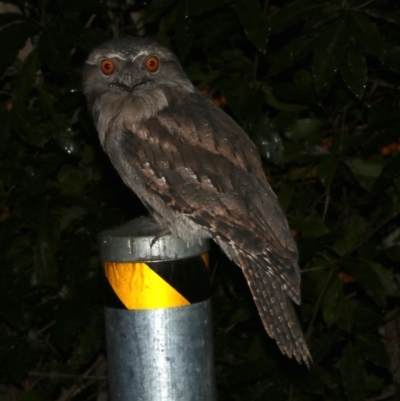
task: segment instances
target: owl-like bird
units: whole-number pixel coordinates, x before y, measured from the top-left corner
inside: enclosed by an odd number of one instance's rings
[[[163,230],[179,238],[197,240],[212,238],[233,261],[243,270],[266,331],[277,343],[282,352],[300,362],[310,363],[311,359],[291,301],[300,304],[300,279],[297,248],[289,230],[287,221],[264,174],[260,157],[254,144],[237,123],[198,91],[188,79],[176,57],[169,49],[148,38],[125,38],[111,40],[98,47],[89,55],[84,71],[84,90],[103,148],[126,185],[134,191]]]

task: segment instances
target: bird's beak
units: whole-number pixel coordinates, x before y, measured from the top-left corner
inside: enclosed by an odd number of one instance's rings
[[[140,86],[148,82],[148,80],[137,67],[132,64],[127,63],[126,67],[121,71],[116,78],[111,84],[111,86],[116,87],[124,91],[133,92]]]

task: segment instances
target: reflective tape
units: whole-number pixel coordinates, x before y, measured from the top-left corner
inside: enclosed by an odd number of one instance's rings
[[[107,302],[110,306],[121,307],[131,310],[166,308],[184,306],[203,301],[210,297],[210,291],[208,269],[208,254],[204,253],[194,257],[164,262],[149,262],[145,263],[139,262],[130,263],[126,262],[104,262],[104,271],[111,290],[111,302]]]

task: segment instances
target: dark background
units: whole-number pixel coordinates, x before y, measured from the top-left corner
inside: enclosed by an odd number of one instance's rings
[[[110,37],[146,34],[173,48],[194,84],[235,119],[256,142],[265,161],[265,171],[287,215],[301,254],[303,304],[297,311],[315,362],[309,370],[282,356],[264,332],[242,274],[215,248],[212,253],[212,277],[217,378],[220,401],[295,400],[399,400],[400,362],[400,216],[400,2],[381,0],[264,0],[113,0],[17,0],[0,4],[0,258],[0,401],[107,400],[100,266],[96,234],[146,212],[121,181],[102,152],[81,91],[81,71],[89,51]]]

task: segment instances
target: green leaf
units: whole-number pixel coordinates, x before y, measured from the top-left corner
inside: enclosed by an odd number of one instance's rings
[[[313,138],[313,143],[315,138],[320,136],[320,132],[322,127],[326,125],[326,121],[321,119],[313,118],[301,118],[303,119],[298,119],[296,123],[289,125],[285,131],[285,137],[296,140],[305,140]]]
[[[318,337],[320,338],[315,338],[312,343],[310,351],[313,357],[313,361],[316,363],[320,361],[332,351],[341,341],[340,331],[331,330],[323,336]]]
[[[393,272],[388,269],[383,267],[379,264],[368,261],[369,266],[371,267],[379,278],[379,280],[384,289],[387,296],[400,297],[400,285],[398,281],[395,277]],[[391,256],[390,250],[394,251],[395,248],[397,248],[396,254],[396,258],[392,259],[398,262],[400,259],[400,246],[396,246],[385,250],[389,257]]]
[[[393,185],[394,179],[400,176],[400,155],[395,155],[390,158],[383,166],[382,172],[376,181],[374,185],[373,192],[379,193],[387,187]]]
[[[224,0],[204,0],[200,2],[190,0],[186,0],[186,4],[187,10],[188,15],[200,15],[210,11],[216,8],[224,5]]]
[[[356,338],[357,343],[360,351],[365,359],[379,366],[384,368],[388,368],[390,364],[390,360],[386,349],[381,339],[378,335],[365,333],[367,334],[358,334]]]
[[[191,23],[190,18],[186,9],[187,3],[182,1],[180,6],[177,10],[175,20],[175,37],[176,47],[181,58],[184,59],[189,51],[192,44],[194,32]]]
[[[295,186],[291,184],[287,183],[284,183],[277,194],[279,202],[283,210],[286,211],[290,205],[291,202],[295,192]]]
[[[387,257],[393,261],[398,262],[400,262],[400,245],[394,244],[396,245],[392,245],[386,249],[385,248],[385,253]]]
[[[293,65],[307,56],[315,49],[315,44],[317,40],[317,36],[301,36],[295,38],[281,49],[276,56],[274,56],[272,64],[269,73],[273,75],[278,73],[293,66]]]
[[[336,171],[337,166],[339,162],[338,158],[334,155],[328,155],[322,159],[317,168],[317,175],[322,184],[326,187],[330,186],[333,178]]]
[[[343,290],[343,286],[342,282],[334,274],[329,283],[323,298],[322,305],[323,316],[324,320],[329,327],[338,321],[345,309],[344,305],[346,301],[344,297]]]
[[[17,13],[9,12],[4,13],[0,14],[0,27],[2,27],[10,23],[11,23],[19,21],[26,20],[25,16],[21,14]]]
[[[376,376],[377,375],[368,375],[366,378],[366,391],[367,395],[378,392],[384,387],[384,382],[385,382],[384,378]]]
[[[71,206],[71,207],[64,209],[63,207],[62,211],[62,215],[60,221],[60,231],[62,231],[69,227],[72,222],[76,220],[80,220],[84,216],[87,214],[86,210],[81,207],[77,206]]]
[[[37,78],[37,74],[39,70],[39,61],[37,52],[34,49],[26,58],[20,72],[13,96],[16,100],[16,102],[25,102],[29,92],[33,87]]]
[[[382,171],[383,167],[381,160],[372,158],[365,160],[357,158],[346,161],[346,164],[350,169],[354,177],[359,183],[360,185],[368,191],[371,191],[373,187],[375,182],[380,175]]]
[[[260,8],[260,4],[258,0],[234,0],[234,4],[237,16],[247,36],[254,45],[263,53],[265,52],[269,33],[268,24],[266,17]]]
[[[352,12],[348,20],[349,26],[354,37],[363,48],[368,53],[379,58],[383,55],[383,40],[381,36],[377,26],[373,21],[363,14],[358,12]]]
[[[364,364],[360,353],[357,346],[349,341],[343,352],[340,361],[340,370],[345,393],[348,401],[365,401],[365,377],[366,377]]]
[[[347,258],[342,261],[342,264],[346,271],[350,273],[355,280],[357,282],[363,287],[365,291],[379,306],[384,307],[386,306],[386,297],[384,288],[380,280],[378,275],[368,262],[353,258]]]
[[[342,78],[349,90],[359,99],[361,99],[365,91],[367,82],[367,67],[365,57],[357,48],[353,47],[348,50],[344,62],[341,64],[340,71]]]
[[[24,47],[26,42],[30,36],[37,32],[38,26],[31,22],[23,21],[6,25],[0,31],[0,47],[1,51],[0,64],[0,74],[2,74],[6,68],[12,64],[15,60],[18,54],[18,51]]]
[[[400,73],[400,47],[390,43],[385,43],[383,54],[383,63],[387,65],[390,69],[397,73]]]
[[[333,247],[339,255],[344,255],[349,253],[356,247],[366,230],[367,223],[363,217],[359,215],[352,215],[346,222],[342,222],[344,231],[342,236],[334,242]]]
[[[49,399],[47,396],[37,391],[27,391],[29,392],[25,392],[19,396],[17,401],[48,401]]]
[[[37,47],[41,61],[52,70],[59,72],[66,71],[70,66],[70,56],[69,52],[70,50],[63,31],[54,27],[49,27],[44,31],[40,37]]]
[[[65,165],[60,168],[57,176],[58,182],[62,188],[68,191],[78,191],[84,187],[88,182],[88,176],[83,169],[80,169],[70,165]]]
[[[329,230],[322,221],[320,217],[313,217],[309,216],[304,218],[297,218],[290,220],[293,227],[301,232],[302,236],[306,238],[309,237],[319,237],[329,233]]]
[[[296,24],[300,21],[309,17],[309,16],[319,12],[323,8],[327,5],[323,2],[317,2],[314,0],[299,0],[290,3],[282,8],[270,17],[270,27],[273,33],[279,33],[290,26]]]
[[[283,152],[284,148],[282,138],[274,127],[272,123],[269,119],[264,119],[259,122],[254,131],[252,137],[257,146],[262,157],[271,162],[275,164],[282,164]]]
[[[369,9],[363,10],[364,13],[374,18],[383,19],[387,21],[388,22],[398,25],[400,25],[400,16],[398,13],[382,10],[384,9],[375,8],[377,9]]]
[[[144,17],[144,22],[149,22],[153,21],[158,20],[160,19],[160,15],[166,11],[172,4],[177,2],[177,0],[158,0],[160,1],[151,2],[149,7],[145,10]]]
[[[351,312],[354,317],[355,317],[353,321],[352,333],[356,334],[377,333],[380,327],[385,324],[384,316],[381,311],[377,311],[376,305],[370,305],[370,304],[360,300],[351,299],[347,302],[350,306]]]
[[[341,19],[327,25],[324,32],[321,35],[315,50],[312,68],[315,87],[318,92],[327,86],[332,79],[334,75],[338,70],[346,55],[346,51],[349,41],[349,33],[346,25],[345,20]]]
[[[74,351],[68,363],[73,367],[77,369],[84,366],[92,360],[93,360],[101,345],[102,336],[98,334],[104,330],[103,326],[96,317],[96,314],[92,320],[92,321],[86,323],[83,329],[83,332],[79,335],[79,339],[75,342],[74,347]]]
[[[276,98],[272,91],[269,87],[264,87],[264,90],[267,104],[268,104],[278,110],[288,112],[304,111],[307,107],[302,105],[282,102]]]

